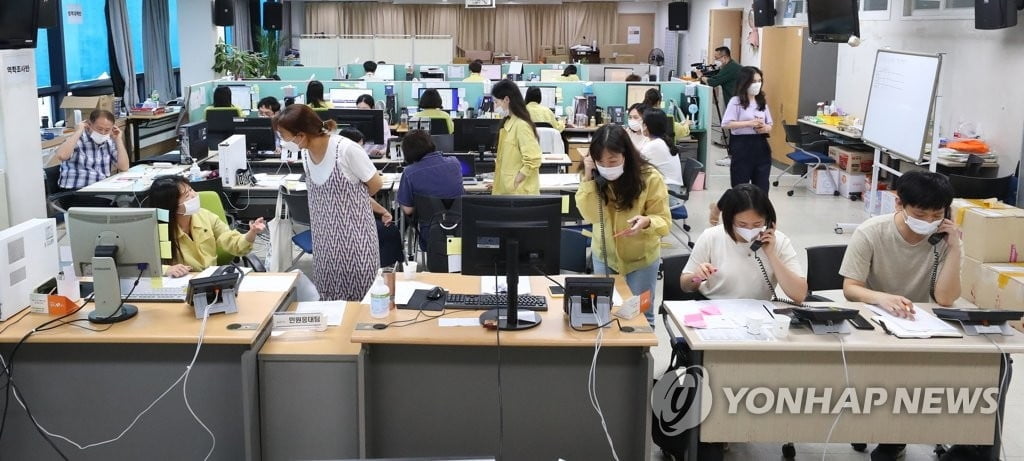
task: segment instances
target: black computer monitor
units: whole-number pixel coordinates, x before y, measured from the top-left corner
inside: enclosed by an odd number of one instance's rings
[[[272,126],[271,119],[266,117],[258,118],[236,118],[233,120],[234,128],[234,134],[245,135],[247,152],[263,152],[276,150],[276,138]]]
[[[454,147],[456,152],[478,152],[489,151],[494,152],[496,148],[497,138],[498,131],[501,125],[502,119],[454,119],[455,128],[454,139]]]
[[[237,116],[237,112],[233,110],[207,110],[205,114],[207,124],[206,139],[208,150],[212,150],[217,151],[219,144],[234,134],[234,120]]]
[[[371,144],[384,145],[383,110],[373,109],[327,109],[329,110],[317,112],[321,119],[326,120],[332,119],[337,122],[339,129],[348,128],[354,128],[359,130],[363,135],[367,144]]]
[[[462,199],[463,228],[462,233],[462,273],[468,275],[491,276],[506,276],[508,307],[485,313],[481,316],[481,320],[496,319],[500,329],[520,330],[533,327],[540,323],[539,317],[534,321],[519,320],[516,302],[518,291],[518,278],[520,274],[531,275],[557,274],[560,269],[560,240],[558,236],[561,219],[561,198],[557,196],[505,196],[465,195]]]
[[[456,158],[459,161],[463,177],[476,177],[476,163],[477,154],[453,153],[446,153],[445,156]]]

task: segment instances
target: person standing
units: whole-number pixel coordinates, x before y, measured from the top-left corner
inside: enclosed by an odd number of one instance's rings
[[[87,121],[82,121],[57,150],[56,157],[61,161],[58,186],[62,192],[77,190],[109,177],[114,171],[128,171],[130,165],[121,130],[116,126],[114,113],[99,108],[91,112]],[[93,197],[73,196],[71,202],[72,206],[110,206],[109,200]]]
[[[537,133],[518,86],[510,80],[503,80],[494,85],[492,94],[496,110],[500,114],[506,114],[499,129],[494,180],[492,187],[492,195],[539,195],[539,170],[541,162],[541,150]]]
[[[732,159],[730,170],[731,187],[746,183],[752,183],[768,194],[771,166],[771,150],[767,137],[771,130],[773,122],[762,87],[762,72],[756,67],[748,66],[741,69],[737,89],[739,94],[730,99],[722,119],[722,128],[730,130],[729,152]]]
[[[712,87],[713,92],[715,87],[721,87],[722,96],[722,102],[727,104],[736,93],[737,80],[742,66],[731,59],[731,50],[727,47],[723,46],[715,49],[713,55],[715,61],[719,67],[719,72],[712,76],[704,76],[701,71],[695,71],[701,82]],[[730,162],[730,156],[715,162],[718,166],[729,166]],[[715,110],[719,115],[720,120],[722,115],[718,100],[715,98]]]
[[[366,153],[353,141],[336,134],[337,126],[333,120],[323,121],[306,105],[293,105],[287,107],[273,118],[274,127],[281,135],[283,148],[293,151],[306,150],[304,161],[314,252],[314,268],[313,281],[324,300],[360,301],[374,281],[380,263],[378,239],[372,210],[367,198],[381,189],[382,180]]]

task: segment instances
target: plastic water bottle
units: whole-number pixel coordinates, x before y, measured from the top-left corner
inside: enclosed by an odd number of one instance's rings
[[[201,171],[197,163],[193,162],[189,169],[189,177],[191,182],[201,181],[202,179]]]
[[[388,316],[390,304],[390,293],[388,288],[384,282],[383,277],[379,274],[370,290],[370,309],[371,317],[376,318],[384,318]]]
[[[258,110],[258,104],[260,100],[260,89],[259,85],[252,85],[250,93],[251,93],[251,103],[250,107],[254,110]]]
[[[400,127],[405,128],[409,127],[408,126],[408,119],[409,121],[408,113],[404,110],[403,110],[400,117]]]

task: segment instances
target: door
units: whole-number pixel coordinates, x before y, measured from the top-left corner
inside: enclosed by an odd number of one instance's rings
[[[742,31],[743,9],[714,9],[710,11],[709,38],[707,62],[713,62],[713,49],[723,46],[730,48],[732,59],[740,63],[741,57],[742,43],[741,39]]]
[[[633,59],[626,63],[646,63],[650,52],[653,48],[654,26],[655,14],[620,14],[618,17],[618,31],[616,35],[616,43],[625,45],[621,47],[621,54],[633,55]],[[628,32],[630,27],[634,27],[639,29],[639,43],[630,44]],[[612,56],[605,56],[602,52],[602,58],[612,58]],[[616,61],[617,65],[625,62],[622,61]]]
[[[801,27],[766,27],[762,29],[762,55],[763,89],[774,124],[769,141],[772,149],[773,160],[787,164],[793,163],[785,156],[793,150],[785,142],[784,122],[790,124],[797,124],[802,59],[803,35]]]

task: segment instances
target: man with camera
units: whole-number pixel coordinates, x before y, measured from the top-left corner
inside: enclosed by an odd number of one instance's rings
[[[718,64],[718,73],[706,77],[700,69],[694,71],[701,82],[712,87],[720,86],[722,91],[724,104],[727,104],[734,94],[736,89],[737,77],[742,66],[738,63],[731,59],[731,50],[727,47],[723,46],[715,49],[713,54],[715,62]],[[718,166],[729,166],[731,162],[730,158],[726,157],[715,162]],[[721,119],[721,113],[718,106],[714,109],[719,112],[719,119]],[[727,136],[723,131],[723,137]]]

